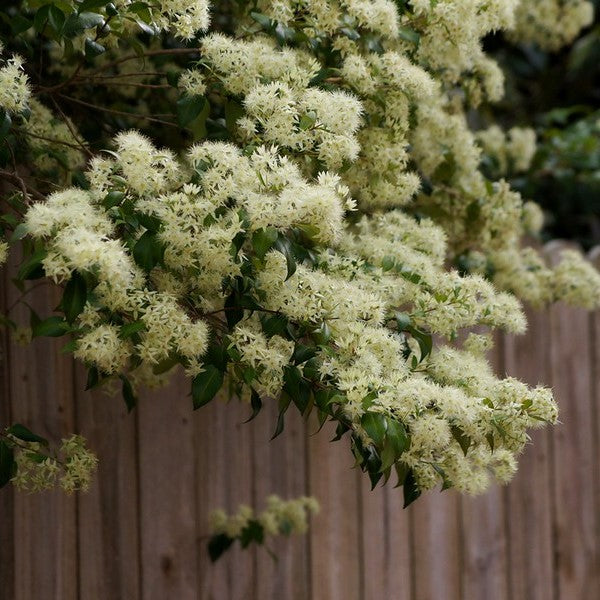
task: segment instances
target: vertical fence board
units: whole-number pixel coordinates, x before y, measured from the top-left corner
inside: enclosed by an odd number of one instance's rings
[[[194,419],[196,449],[195,454],[197,511],[198,551],[198,570],[199,596],[200,600],[230,600],[229,592],[227,555],[215,563],[210,562],[207,547],[208,539],[210,535],[209,516],[211,511],[219,508],[228,509],[226,495],[230,466],[227,462],[226,449],[233,444],[237,444],[237,440],[230,438],[233,427],[228,410],[229,406],[220,401],[214,401],[198,410]]]
[[[462,597],[466,600],[473,598],[492,598],[496,600],[515,600],[515,596],[510,596],[508,588],[506,520],[503,489],[495,485],[483,495],[476,497],[463,496],[460,500],[463,555],[463,582]],[[497,335],[495,347],[490,353],[489,359],[497,375],[504,376],[504,362],[502,358],[503,343],[501,337]]]
[[[77,598],[77,578],[76,495],[68,496],[60,489],[37,494],[15,493],[14,545],[15,551],[15,600],[28,600],[37,597],[42,593],[49,598]],[[54,442],[60,443],[61,438],[74,431],[73,374],[72,361],[59,351],[66,340],[42,338],[25,347],[10,344],[10,362],[11,416],[14,421],[23,423],[34,431]],[[42,317],[49,315],[60,299],[55,290],[45,286],[27,300]],[[29,310],[20,305],[14,312],[15,320],[22,324],[29,324]],[[18,290],[10,284],[7,291],[8,303],[13,303],[19,296]]]
[[[453,600],[461,598],[461,550],[459,520],[459,497],[453,490],[442,492],[434,491],[422,496],[409,508],[413,522],[414,542],[413,541],[415,567],[414,574],[414,600],[428,598],[444,598],[444,600]]]
[[[363,600],[379,600],[383,598],[392,598],[396,600],[410,600],[411,595],[410,576],[410,536],[408,514],[402,509],[403,499],[401,487],[394,489],[394,476],[385,487],[379,486],[372,491],[368,476],[361,475],[361,507],[363,562],[361,568],[363,572]]]
[[[550,308],[551,346],[550,362],[552,381],[561,410],[560,417],[562,424],[553,430],[554,484],[555,505],[554,516],[554,530],[556,582],[559,600],[591,600],[598,597],[599,584],[597,567],[596,513],[593,494],[588,492],[595,472],[593,432],[593,412],[591,404],[591,384],[589,360],[590,352],[589,318],[585,311],[560,305]],[[561,246],[554,244],[548,250],[554,258]]]
[[[551,462],[551,439],[556,430],[543,429],[532,432],[532,443],[519,458],[519,469],[515,477],[506,490],[508,518],[509,567],[510,571],[511,598],[515,600],[547,600],[553,597],[552,507]],[[547,367],[549,358],[550,337],[548,311],[528,310],[527,315],[529,326],[525,336],[505,336],[505,361],[507,374],[518,378],[531,385],[549,384],[550,374]]]
[[[139,580],[139,529],[135,414],[128,414],[120,396],[108,396],[105,391],[84,392],[86,377],[84,368],[76,368],[77,427],[99,458],[98,472],[90,490],[79,497],[79,586],[81,598],[109,598],[113,600],[136,600],[140,599]]]
[[[352,469],[353,457],[349,448],[349,441],[345,438],[337,442],[328,442],[333,438],[335,429],[328,422],[319,433],[308,440],[310,494],[317,497],[321,505],[321,513],[313,520],[310,534],[311,586],[311,600],[328,600],[340,598],[347,600],[358,600],[361,595],[361,547],[359,513],[359,478],[363,475]],[[315,426],[315,421],[311,421],[311,428]]]
[[[15,582],[14,573],[14,491],[10,484],[0,490],[0,587],[7,598],[13,598],[15,593],[14,586]],[[0,326],[0,430],[12,423],[11,416],[10,363],[8,330]],[[2,286],[0,290],[0,313],[4,314],[7,308],[6,295],[7,287],[10,283],[4,273],[0,272],[0,282]]]
[[[390,597],[400,600],[407,600],[412,597],[411,573],[413,573],[414,561],[412,550],[411,526],[409,512],[403,508],[404,501],[402,488],[394,488],[395,483],[387,486],[384,494],[385,502],[386,544],[386,579]]]
[[[254,429],[254,443],[253,452],[255,484],[254,503],[258,512],[263,509],[267,497],[272,494],[276,494],[285,499],[307,495],[305,454],[306,428],[301,416],[293,407],[286,415],[284,434],[269,442],[277,421],[278,409],[275,401],[269,401],[259,416],[250,424]],[[308,556],[308,542],[305,534],[288,538],[284,537],[277,538],[267,543],[278,556],[277,562],[263,549],[258,549],[255,596],[264,600],[303,600],[309,597],[308,578],[309,571]]]
[[[593,490],[594,498],[594,509],[597,516],[595,533],[596,545],[596,560],[593,566],[596,572],[600,572],[600,310],[596,310],[590,317],[590,327],[592,350],[590,358],[591,362],[592,391],[592,407],[594,414],[594,430],[593,434],[594,450],[594,461],[595,471],[593,477],[595,485]],[[589,252],[589,258],[596,269],[600,271],[600,246],[596,246]],[[583,491],[590,487],[588,482]]]
[[[175,376],[167,388],[143,394],[137,407],[139,423],[140,509],[142,596],[145,600],[195,600],[197,596],[196,498],[195,494],[192,407],[189,395],[189,383],[183,377]]]
[[[211,510],[222,508],[229,513],[236,512],[240,504],[252,505],[254,480],[252,459],[253,445],[253,423],[244,423],[250,412],[249,407],[234,399],[229,402],[215,400],[195,413],[197,444],[196,458],[198,527],[199,537],[199,570],[200,598],[219,600],[245,598],[253,598],[256,576],[255,562],[257,553],[254,545],[242,551],[238,541],[214,564],[209,561],[206,544],[210,533],[208,520]]]

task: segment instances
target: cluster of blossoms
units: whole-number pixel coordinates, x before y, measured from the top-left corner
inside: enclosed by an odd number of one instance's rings
[[[518,6],[516,16],[516,25],[510,35],[515,41],[532,42],[549,51],[555,51],[572,42],[584,28],[592,24],[594,17],[594,4],[587,0],[540,0],[532,1],[522,0]]]
[[[32,492],[37,492],[58,486],[67,493],[71,493],[77,490],[87,490],[96,470],[98,461],[96,456],[86,448],[84,438],[78,435],[73,435],[62,440],[56,456],[51,456],[46,453],[46,444],[35,441],[24,441],[10,434],[7,439],[15,454],[14,459],[16,467],[16,473],[11,481],[17,489]]]
[[[213,511],[210,515],[210,525],[214,536],[209,543],[209,550],[214,561],[238,538],[244,548],[251,542],[263,544],[266,536],[271,536],[301,534],[307,531],[309,514],[319,512],[319,502],[313,497],[300,497],[295,499],[283,500],[277,495],[272,495],[267,498],[267,506],[264,511],[256,516],[252,508],[246,505],[240,505],[236,513],[231,515],[220,509]]]
[[[498,125],[493,125],[488,128],[477,132],[477,139],[487,156],[491,158],[494,163],[495,170],[501,175],[509,173],[519,173],[527,171],[530,167],[536,152],[536,135],[534,130],[530,128],[513,127],[505,133]]]
[[[27,76],[24,72],[22,59],[18,56],[12,56],[11,58],[5,59],[0,58],[0,109],[11,114],[20,113],[27,108],[31,93]],[[0,56],[3,52],[3,46],[0,41]]]
[[[177,364],[191,377],[194,406],[202,406],[222,388],[249,400],[255,413],[265,400],[280,399],[279,433],[291,401],[304,415],[315,410],[320,421],[336,420],[340,437],[348,432],[357,462],[375,484],[395,471],[409,501],[438,484],[471,493],[482,492],[492,480],[509,481],[531,428],[557,421],[557,408],[550,391],[495,376],[484,357],[489,338],[470,336],[463,345],[455,343],[461,331],[482,326],[523,333],[527,325],[515,292],[536,302],[561,299],[591,307],[600,303],[600,275],[576,253],[568,253],[551,269],[533,249],[519,250],[520,237],[542,225],[539,207],[525,201],[504,181],[489,181],[480,170],[483,145],[495,143],[494,133],[474,135],[465,116],[469,106],[501,95],[502,73],[482,52],[482,36],[513,25],[516,0],[409,0],[398,7],[389,0],[260,0],[252,7],[240,7],[238,36],[211,33],[200,41],[200,60],[177,81],[187,97],[206,96],[208,123],[223,141],[202,141],[179,157],[134,131],[119,133],[112,150],[89,161],[86,189],[69,187],[28,208],[24,222],[46,276],[65,286],[63,327],[74,335],[74,353],[100,381],[119,377],[131,396],[131,384],[160,385]],[[296,506],[273,501],[265,516],[255,519],[247,508],[229,520],[221,515],[219,530],[228,540],[282,529],[281,523],[301,523]],[[527,130],[512,130],[502,144],[503,157],[515,168],[527,168],[535,142]],[[161,2],[162,12],[187,39],[207,5]],[[447,269],[448,258],[462,270]]]

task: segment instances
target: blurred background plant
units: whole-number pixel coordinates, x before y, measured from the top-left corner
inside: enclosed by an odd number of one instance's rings
[[[506,80],[506,93],[500,102],[482,107],[471,117],[477,128],[490,128],[480,137],[486,150],[483,167],[490,177],[504,176],[524,197],[535,201],[543,207],[545,215],[544,240],[559,238],[577,240],[586,250],[600,242],[600,0],[594,0],[595,15],[593,24],[584,30],[574,43],[559,47],[548,42],[510,39],[502,33],[490,36],[485,40],[486,50],[501,64]],[[537,147],[528,158],[526,147],[508,133],[502,143],[499,126],[506,131],[534,123]]]

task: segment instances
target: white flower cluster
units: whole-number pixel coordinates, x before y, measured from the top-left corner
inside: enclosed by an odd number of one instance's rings
[[[530,167],[536,151],[536,132],[531,128],[513,127],[505,133],[498,125],[493,125],[488,128],[477,132],[477,139],[486,154],[495,161],[500,175],[505,175],[509,172],[518,173],[527,171]]]
[[[158,5],[158,9],[153,11],[154,22],[159,28],[173,31],[175,35],[185,40],[192,40],[197,33],[204,31],[209,27],[210,21],[210,2],[207,0],[159,0]]]
[[[489,32],[512,25],[516,0],[411,0],[400,11],[388,0],[261,0],[254,7],[268,17],[267,27],[248,16],[238,22],[240,39],[215,33],[202,38],[201,61],[178,81],[185,94],[208,96],[216,125],[222,122],[235,143],[207,141],[194,145],[181,160],[133,131],[117,135],[115,151],[94,159],[87,174],[90,190],[67,189],[30,208],[25,219],[30,236],[45,240],[44,270],[57,282],[82,277],[90,289],[87,305],[75,320],[77,356],[106,375],[130,373],[135,382],[156,382],[177,362],[194,378],[208,371],[215,344],[228,356],[227,375],[233,390],[275,397],[285,388],[313,386],[311,398],[322,412],[335,404],[335,418],[352,433],[356,450],[372,441],[383,454],[377,429],[369,425],[379,419],[406,436],[405,448],[381,462],[411,471],[420,490],[442,483],[470,492],[483,491],[492,476],[506,482],[515,470],[515,456],[523,449],[529,428],[556,421],[557,409],[548,390],[494,377],[483,355],[488,339],[471,337],[463,347],[441,345],[435,334],[454,342],[461,330],[483,325],[521,332],[527,327],[518,299],[489,281],[490,272],[498,286],[541,301],[560,298],[590,306],[600,301],[597,273],[570,253],[551,271],[533,250],[517,250],[522,233],[540,228],[541,214],[535,205],[523,202],[505,181],[491,182],[479,170],[483,153],[466,120],[465,99],[500,95],[498,72],[482,51],[481,38]],[[502,146],[516,169],[525,168],[535,147],[530,131],[514,129]],[[232,519],[219,514],[217,530],[236,538],[254,516],[246,507]],[[260,520],[266,531],[275,531],[287,510],[275,502],[273,515]],[[447,268],[448,255],[465,258],[475,275],[463,275]],[[288,35],[291,28],[300,49],[276,43],[268,34]]]
[[[98,461],[97,457],[85,447],[86,440],[78,435],[73,435],[68,438],[63,439],[56,457],[47,454],[47,448],[38,442],[25,442],[11,436],[9,442],[13,447],[17,472],[11,481],[16,488],[29,492],[37,492],[53,488],[57,485],[67,493],[71,493],[77,490],[87,490],[91,482],[97,467]]]
[[[524,0],[519,3],[516,15],[516,25],[510,36],[516,41],[537,43],[543,50],[556,51],[572,42],[584,28],[592,24],[594,17],[594,4],[587,0]]]
[[[10,58],[4,60],[0,58],[0,108],[10,114],[20,113],[27,108],[31,94],[28,78],[23,69],[23,61],[20,56],[15,55]],[[3,48],[0,42],[0,54],[2,54]]]
[[[272,495],[267,498],[267,506],[264,511],[256,516],[252,508],[246,505],[240,505],[237,512],[231,515],[220,509],[213,511],[210,515],[210,521],[211,529],[214,534],[224,534],[233,539],[240,537],[244,529],[253,521],[257,522],[263,529],[264,533],[269,536],[299,534],[306,532],[308,525],[308,517],[310,513],[317,513],[319,509],[319,502],[313,497],[300,497],[295,499],[285,500],[276,495]]]

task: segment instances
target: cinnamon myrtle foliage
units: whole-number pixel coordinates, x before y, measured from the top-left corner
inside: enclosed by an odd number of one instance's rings
[[[481,171],[482,146],[467,124],[466,110],[503,96],[503,73],[482,49],[482,37],[502,28],[523,35],[518,0],[263,0],[209,3],[204,0],[32,1],[3,8],[3,63],[0,69],[2,120],[1,172],[12,189],[4,193],[4,251],[20,245],[24,256],[15,279],[24,296],[34,280],[53,282],[64,289],[61,304],[50,316],[31,313],[31,336],[68,336],[65,349],[88,366],[88,388],[119,384],[128,407],[133,410],[141,385],[160,386],[179,367],[190,377],[193,408],[200,408],[219,395],[247,400],[251,419],[270,401],[280,408],[273,436],[283,433],[288,409],[335,423],[338,438],[349,438],[356,461],[374,485],[395,475],[408,504],[436,485],[472,493],[482,492],[492,480],[509,481],[528,438],[527,429],[557,421],[557,408],[548,389],[496,377],[484,356],[491,338],[469,332],[474,326],[524,332],[526,324],[516,293],[538,302],[564,300],[592,307],[599,303],[600,277],[581,256],[570,252],[554,268],[519,242],[525,233],[540,230],[540,211],[505,182]],[[20,451],[12,429],[2,439],[2,480],[11,479]],[[576,2],[575,28],[585,26],[588,3]],[[564,21],[542,22],[549,36],[560,34]]]

